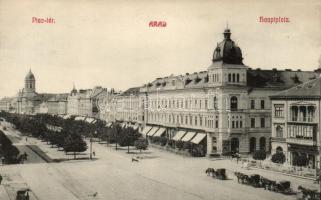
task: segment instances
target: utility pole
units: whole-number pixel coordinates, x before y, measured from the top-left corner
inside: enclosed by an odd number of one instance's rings
[[[92,160],[92,145],[93,141],[92,134],[90,136],[90,160]]]

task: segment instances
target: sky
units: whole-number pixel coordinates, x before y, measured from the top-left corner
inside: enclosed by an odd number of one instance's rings
[[[235,0],[205,0],[201,1],[183,0],[139,0],[135,1],[115,0],[67,0],[27,0],[23,1],[13,0],[0,0],[0,97],[15,95],[24,85],[24,79],[30,68],[35,75],[37,92],[42,93],[55,93],[70,92],[74,83],[77,89],[91,88],[95,86],[101,86],[118,90],[124,90],[150,82],[159,77],[204,71],[210,66],[213,51],[217,43],[223,40],[223,32],[227,25],[231,30],[232,34],[231,38],[241,47],[244,59],[244,64],[252,68],[271,69],[314,70],[320,66],[321,46],[321,3],[317,0],[306,1],[292,0],[275,1]],[[259,22],[260,16],[267,17],[288,17],[291,22],[274,24]],[[56,20],[54,24],[40,24],[32,23],[32,17],[43,18],[51,17]],[[163,21],[167,22],[167,27],[149,27],[149,21]]]

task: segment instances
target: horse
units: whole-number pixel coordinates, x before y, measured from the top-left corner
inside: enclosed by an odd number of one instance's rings
[[[313,190],[306,188],[305,188],[300,185],[299,187],[298,185],[298,190],[302,192],[303,196],[303,199],[316,199],[317,194],[317,190]]]
[[[208,176],[214,176],[215,173],[215,169],[213,168],[207,168],[205,172]]]

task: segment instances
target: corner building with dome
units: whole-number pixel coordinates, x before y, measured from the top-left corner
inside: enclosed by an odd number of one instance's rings
[[[259,150],[265,150],[269,152],[271,148],[271,102],[269,96],[315,78],[319,75],[316,71],[287,70],[278,70],[274,68],[270,70],[256,69],[251,69],[243,63],[242,51],[232,39],[230,29],[225,29],[223,41],[219,42],[215,48],[210,66],[204,71],[181,75],[158,78],[140,87],[139,93],[134,96],[140,100],[139,120],[132,120],[125,116],[131,114],[132,110],[124,108],[118,108],[115,112],[114,120],[135,123],[141,126],[141,133],[149,138],[158,137],[165,137],[176,142],[180,141],[189,142],[195,147],[203,149],[203,155],[221,154],[230,152],[249,153]]]

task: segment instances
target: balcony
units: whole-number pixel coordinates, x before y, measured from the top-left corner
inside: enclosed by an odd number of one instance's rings
[[[294,138],[287,138],[286,141],[288,143],[297,144],[310,146],[314,146],[318,143],[312,139],[308,139]]]
[[[272,137],[271,138],[271,142],[286,142],[286,138]]]

